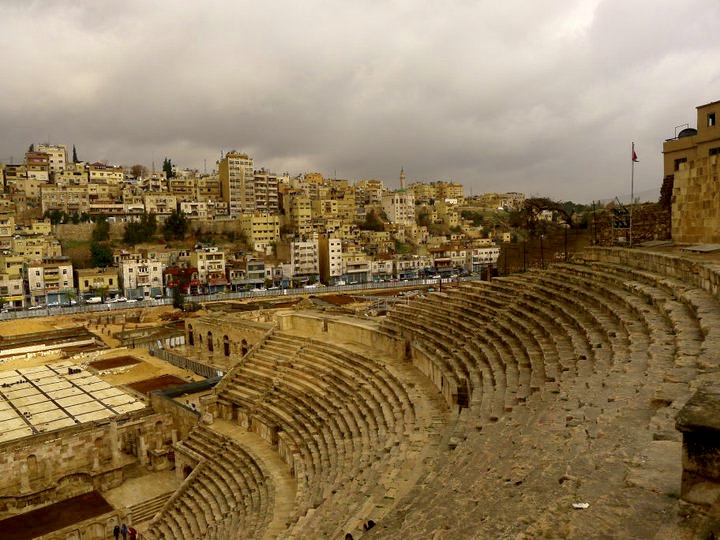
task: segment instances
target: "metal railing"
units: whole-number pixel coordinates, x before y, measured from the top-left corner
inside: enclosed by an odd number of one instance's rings
[[[377,290],[423,286],[436,286],[440,284],[440,278],[424,278],[411,280],[360,283],[334,286],[321,286],[306,288],[276,289],[235,292],[226,292],[204,295],[185,295],[185,303],[203,303],[233,300],[311,295],[330,293],[345,293],[356,291]],[[0,313],[0,321],[51,316],[54,315],[111,312],[128,309],[169,305],[173,304],[173,298],[162,298],[139,301],[134,303],[120,302],[96,304],[88,304],[65,307],[61,306],[46,307],[39,309],[29,309]],[[480,276],[471,275],[451,278],[442,278],[442,284],[449,284],[461,281],[474,281],[481,280]]]

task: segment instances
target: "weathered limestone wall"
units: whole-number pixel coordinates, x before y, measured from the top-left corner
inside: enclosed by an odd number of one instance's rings
[[[170,398],[165,397],[157,393],[151,393],[151,405],[154,411],[161,415],[166,415],[173,418],[173,422],[172,429],[176,430],[172,437],[172,441],[181,440],[186,438],[191,430],[198,422],[201,413],[192,409]]]
[[[696,159],[684,165],[675,173],[672,200],[672,236],[675,242],[690,243],[715,243],[720,242],[720,185],[718,181],[718,173],[720,169],[719,156],[715,155]]]
[[[148,409],[121,417],[113,421],[82,425],[32,436],[0,444],[0,518],[30,510],[36,507],[55,502],[96,489],[102,491],[121,484],[124,480],[122,467],[137,459],[140,463],[153,465],[152,458],[148,453],[148,448],[167,447],[172,441],[172,433],[175,428],[173,417],[165,414],[154,414]]]
[[[290,330],[301,331],[309,337],[318,337],[323,336],[328,337],[338,342],[355,342],[383,351],[396,358],[404,358],[404,344],[397,340],[379,331],[377,327],[362,320],[355,320],[345,317],[336,317],[317,314],[288,312],[277,316],[280,330]]]
[[[582,253],[581,257],[586,260],[602,261],[625,265],[654,272],[681,280],[685,283],[701,288],[717,297],[720,290],[720,265],[697,261],[670,254],[652,252],[633,249],[592,247]]]
[[[222,366],[229,369],[256,344],[261,341],[274,325],[266,323],[261,323],[227,315],[222,316],[211,316],[188,320],[185,324],[185,346],[195,355],[199,358],[204,358],[214,365]]]

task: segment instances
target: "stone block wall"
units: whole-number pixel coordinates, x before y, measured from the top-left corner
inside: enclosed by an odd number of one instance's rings
[[[93,490],[102,491],[121,484],[124,480],[121,468],[136,460],[143,464],[153,465],[148,456],[148,448],[169,447],[175,425],[173,417],[165,414],[154,414],[149,409],[126,415],[111,421],[77,426],[40,434],[0,444],[0,518],[9,516]]]
[[[720,242],[720,184],[717,179],[720,171],[720,156],[714,155],[696,159],[675,173],[672,200],[672,237],[676,242],[687,243],[715,243]]]

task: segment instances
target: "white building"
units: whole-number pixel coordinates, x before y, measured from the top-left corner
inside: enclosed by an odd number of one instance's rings
[[[411,225],[415,223],[415,198],[413,192],[409,190],[399,190],[384,195],[382,200],[383,208],[390,222],[395,224],[406,225]]]
[[[159,261],[145,258],[136,259],[132,258],[124,258],[119,261],[118,270],[121,286],[124,294],[127,298],[146,299],[163,294],[163,263]]]
[[[56,257],[26,263],[25,275],[27,282],[30,305],[54,304],[63,300],[62,296],[74,294],[73,283],[73,267],[69,257]],[[70,298],[64,298],[65,302]]]

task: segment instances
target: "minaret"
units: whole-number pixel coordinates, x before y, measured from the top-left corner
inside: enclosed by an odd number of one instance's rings
[[[401,167],[400,178],[400,189],[403,190],[405,189],[405,178],[404,168]]]

